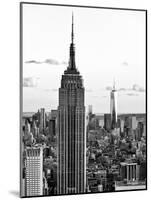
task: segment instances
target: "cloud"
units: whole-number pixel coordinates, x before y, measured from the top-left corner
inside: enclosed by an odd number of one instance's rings
[[[145,92],[145,89],[142,87],[136,84],[135,83],[132,87],[133,92],[134,91],[141,92]]]
[[[25,61],[25,63],[30,64],[42,64],[42,62],[34,60],[28,60],[30,61]]]
[[[24,62],[27,64],[43,64],[43,63],[51,65],[67,65],[67,62],[64,61],[60,62],[54,59],[45,59],[44,61],[30,60]]]
[[[140,96],[138,94],[134,93],[128,93],[125,95],[132,96]]]
[[[110,86],[108,86],[104,89],[111,91],[112,89],[112,87]]]
[[[23,78],[23,87],[37,87],[38,83],[38,79],[40,78],[34,77],[27,77]]]
[[[46,59],[44,62],[44,63],[52,65],[59,65],[60,64],[57,60],[51,59]]]
[[[141,92],[145,92],[145,89],[137,84],[133,84],[131,88],[120,88],[116,91],[122,92],[120,91],[126,91],[124,92],[129,91]]]
[[[125,88],[119,88],[118,90],[118,88],[115,90],[120,91],[129,91],[131,89]],[[110,91],[112,91],[113,88],[110,86],[106,86],[105,90]]]
[[[125,91],[129,89],[123,88],[119,88],[118,91]]]
[[[121,64],[126,67],[127,65],[128,67],[128,62],[125,61]]]
[[[67,62],[66,61],[62,61],[61,64],[63,65],[67,65]]]

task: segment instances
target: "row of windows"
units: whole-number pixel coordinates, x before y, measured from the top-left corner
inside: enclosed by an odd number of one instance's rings
[[[39,182],[41,180],[39,179],[43,179],[39,176],[40,177],[36,176],[38,177],[26,177],[26,181],[30,181]]]
[[[26,162],[26,166],[32,167],[36,167],[41,165],[43,163],[41,162]]]
[[[43,184],[30,183],[27,182],[27,189],[28,187],[31,188],[38,188]]]
[[[34,178],[39,177],[40,177],[40,173],[27,173],[26,176],[27,178],[36,177]]]
[[[39,157],[28,157],[25,159],[29,160],[33,161],[31,160],[36,161],[41,161],[43,159]]]

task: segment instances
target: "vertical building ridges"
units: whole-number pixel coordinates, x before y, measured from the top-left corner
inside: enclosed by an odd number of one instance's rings
[[[25,196],[34,196],[43,195],[43,148],[44,147],[36,145],[38,146],[26,147],[25,150]]]
[[[58,124],[58,132],[57,136],[58,142],[58,166],[57,193],[60,194],[83,193],[85,190],[85,118],[84,95],[84,90],[82,78],[76,67],[75,60],[75,50],[73,40],[74,36],[73,23],[73,14],[72,17],[72,27],[71,36],[70,53],[69,64],[67,68],[62,76],[61,82],[61,86],[59,89],[59,95],[58,118],[57,120]]]

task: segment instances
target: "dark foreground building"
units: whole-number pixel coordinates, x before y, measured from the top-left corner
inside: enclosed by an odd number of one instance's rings
[[[61,88],[59,88],[59,96],[58,119],[58,142],[57,140],[58,148],[58,162],[57,185],[57,194],[64,194],[85,193],[85,156],[86,158],[85,151],[85,117],[84,94],[84,90],[82,77],[76,67],[75,60],[75,51],[73,39],[74,38],[73,31],[73,16],[72,18],[72,40],[70,46],[70,55],[69,64],[67,68],[62,76],[61,84]]]

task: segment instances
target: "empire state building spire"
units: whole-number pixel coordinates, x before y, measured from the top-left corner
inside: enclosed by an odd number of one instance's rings
[[[65,74],[79,74],[79,73],[76,67],[75,58],[75,53],[74,38],[74,17],[72,12],[72,24],[71,37],[70,52],[69,58],[69,62],[66,72],[65,70]]]
[[[114,77],[113,84],[113,90],[115,91],[116,90],[115,83],[115,79]]]
[[[73,31],[74,27],[74,21],[73,12],[72,14],[72,33],[71,33],[72,45],[74,42],[73,43],[74,36],[74,29]]]

